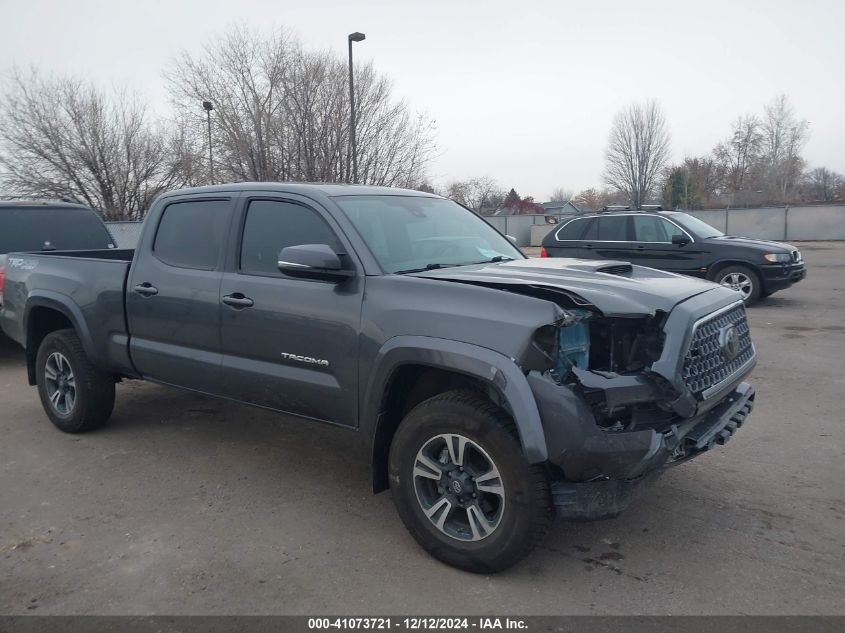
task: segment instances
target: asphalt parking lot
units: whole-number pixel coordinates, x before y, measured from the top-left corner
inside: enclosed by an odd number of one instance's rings
[[[802,284],[772,297],[749,310],[760,361],[752,379],[758,389],[757,406],[748,424],[725,446],[666,473],[639,503],[618,519],[590,524],[556,523],[546,543],[518,567],[497,576],[475,576],[441,565],[419,549],[400,523],[388,495],[371,496],[366,464],[350,433],[139,382],[121,383],[111,425],[87,436],[63,435],[43,415],[35,390],[26,385],[22,352],[4,338],[0,341],[0,614],[440,614],[845,614],[845,416],[845,243],[804,243],[809,276]]]

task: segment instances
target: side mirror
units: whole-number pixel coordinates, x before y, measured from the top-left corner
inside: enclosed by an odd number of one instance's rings
[[[515,245],[517,245],[517,238],[511,235],[506,235],[506,238]]]
[[[691,242],[690,241],[689,237],[683,234],[673,234],[671,240],[672,244],[680,246],[684,246]]]
[[[343,268],[340,258],[331,247],[325,244],[306,244],[283,248],[279,253],[277,263],[279,271],[291,277],[338,282],[353,276],[354,271]]]

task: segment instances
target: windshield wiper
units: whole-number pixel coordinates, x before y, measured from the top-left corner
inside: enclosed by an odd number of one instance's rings
[[[430,263],[425,266],[421,268],[410,269],[397,271],[393,274],[405,274],[412,273],[423,272],[436,269],[444,268],[456,266],[456,264]]]
[[[452,264],[434,263],[427,264],[426,267],[397,271],[393,274],[402,274],[423,272],[436,269],[461,266],[467,266],[488,263],[497,263],[507,261],[513,261],[514,258],[502,255],[498,255],[489,259],[478,262],[472,262]]]
[[[514,258],[507,256],[502,255],[498,255],[488,259],[477,262],[473,262],[465,265],[475,265],[487,263],[497,263],[509,261],[514,261]]]

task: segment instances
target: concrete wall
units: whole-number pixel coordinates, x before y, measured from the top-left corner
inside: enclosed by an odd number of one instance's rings
[[[729,209],[694,211],[689,213],[728,234],[771,240],[808,240],[845,240],[845,205],[825,205],[823,206],[807,206],[777,207],[754,209]]]
[[[486,216],[482,216],[485,220],[504,234],[515,237],[519,246],[540,245],[537,239],[541,240],[550,229],[559,225],[547,224],[546,215],[538,214],[532,215]],[[561,223],[573,215],[554,215]]]

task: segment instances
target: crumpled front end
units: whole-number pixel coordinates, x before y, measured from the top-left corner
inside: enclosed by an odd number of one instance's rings
[[[546,435],[555,504],[560,515],[570,519],[595,519],[615,516],[631,502],[641,484],[665,468],[682,462],[725,442],[740,428],[753,408],[754,388],[743,380],[757,363],[744,308],[732,295],[720,291],[701,294],[677,305],[670,312],[626,318],[608,318],[590,305],[567,309],[567,319],[537,334],[538,343],[549,355],[548,369],[530,370],[527,377],[537,403]]]

